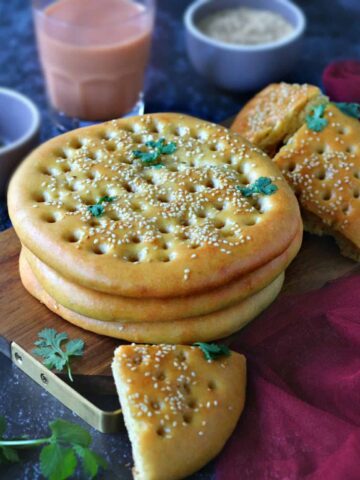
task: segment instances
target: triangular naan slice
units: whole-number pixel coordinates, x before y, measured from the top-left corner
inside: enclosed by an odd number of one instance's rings
[[[272,84],[265,88],[249,101],[242,109],[237,116],[230,129],[238,133],[247,139],[254,145],[261,149],[271,157],[275,155],[279,149],[294,132],[304,123],[306,110],[309,104],[318,103],[322,98],[321,91],[317,87],[306,84],[301,85],[297,84],[289,84],[282,82],[283,83]]]
[[[306,230],[319,235],[328,234],[334,236],[341,249],[342,254],[360,262],[360,124],[358,120],[342,112],[334,104],[328,103],[323,114],[323,119],[326,123],[321,131],[312,131],[305,123],[273,159],[290,185],[296,193],[302,209],[304,224]]]
[[[174,480],[184,478],[198,470],[218,454],[233,431],[244,407],[246,380],[246,361],[244,356],[234,352],[229,356],[223,356],[209,362],[200,348],[180,345],[124,345],[116,350],[112,367],[126,425],[132,445],[134,461],[133,475],[136,480]]]

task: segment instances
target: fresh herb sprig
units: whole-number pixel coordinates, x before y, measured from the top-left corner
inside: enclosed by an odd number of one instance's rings
[[[246,197],[250,197],[255,194],[259,194],[270,195],[274,194],[279,188],[274,184],[273,184],[271,179],[267,177],[259,177],[255,182],[249,185],[243,187],[239,186],[235,187]]]
[[[222,344],[208,343],[201,342],[197,342],[193,345],[200,348],[204,354],[205,358],[210,361],[215,360],[219,357],[224,356],[230,356],[231,354],[231,350],[227,346]]]
[[[107,462],[99,455],[90,449],[92,439],[88,431],[76,424],[60,419],[54,421],[49,424],[51,434],[49,437],[36,439],[25,438],[17,439],[4,439],[4,435],[6,430],[6,421],[4,417],[0,417],[0,464],[7,463],[15,463],[21,461],[17,450],[27,448],[42,447],[40,454],[40,465],[41,471],[44,477],[50,480],[66,480],[74,474],[80,460],[83,471],[87,478],[92,479],[98,474],[100,468],[107,469]]]
[[[335,102],[334,102],[334,105],[345,114],[354,118],[359,119],[360,119],[360,104],[358,103]]]
[[[164,154],[166,155],[174,153],[176,150],[176,144],[173,142],[168,142],[167,144],[165,138],[161,137],[158,141],[147,141],[145,145],[154,149],[158,150],[160,154]]]
[[[81,357],[84,353],[84,341],[80,339],[73,339],[68,341],[68,335],[65,333],[58,333],[55,329],[47,328],[38,333],[39,340],[35,342],[36,348],[32,351],[36,355],[43,358],[43,364],[50,369],[55,369],[60,372],[66,368],[69,379],[73,382],[71,367],[70,363],[71,357]],[[63,342],[67,341],[67,342],[63,350]]]
[[[177,148],[176,144],[173,142],[168,142],[167,144],[165,138],[161,138],[157,141],[147,141],[144,145],[150,149],[148,151],[136,150],[132,152],[134,157],[141,160],[145,164],[150,164],[163,165],[158,163],[158,162],[162,155],[167,155],[171,154],[175,152]]]
[[[107,195],[100,198],[97,203],[88,207],[88,211],[90,212],[92,216],[97,217],[101,217],[104,213],[104,207],[103,203],[109,203],[113,202],[116,198],[115,196],[107,196]]]
[[[1,416],[0,419],[0,465],[6,463],[15,463],[19,461],[20,461],[17,451],[13,448],[7,445],[2,445],[2,439],[7,427],[5,418]]]
[[[328,120],[324,116],[325,111],[328,104],[318,104],[320,105],[313,106],[310,110],[305,119],[306,121],[307,127],[311,130],[315,132],[321,132],[328,124]]]

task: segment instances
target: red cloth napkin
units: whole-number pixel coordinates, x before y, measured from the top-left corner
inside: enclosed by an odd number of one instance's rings
[[[339,61],[331,63],[324,71],[322,80],[327,94],[331,100],[341,102],[360,102],[360,61],[356,60],[348,60],[346,61]]]
[[[360,480],[360,275],[353,276],[330,283],[319,290],[304,294],[283,297],[242,332],[230,347],[244,354],[248,357],[248,384],[246,406],[237,428],[219,458],[216,471],[216,480]]]

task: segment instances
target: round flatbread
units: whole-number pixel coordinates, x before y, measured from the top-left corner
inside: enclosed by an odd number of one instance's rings
[[[232,282],[230,284],[208,292],[189,296],[165,298],[145,298],[141,299],[112,295],[82,287],[66,279],[42,262],[23,246],[21,255],[25,256],[39,283],[52,298],[62,305],[85,316],[104,321],[151,322],[169,321],[206,314],[223,309],[233,304],[241,301],[263,289],[285,270],[300,248],[302,237],[302,228],[285,252],[264,266],[239,279]]]
[[[47,142],[32,153],[17,170],[10,184],[8,202],[11,219],[21,242],[43,262],[74,283],[108,293],[139,298],[190,295],[224,285],[268,263],[286,250],[297,233],[300,216],[296,199],[275,165],[266,157],[239,136],[222,127],[193,118],[176,114],[154,114],[114,121],[70,132]],[[261,177],[266,178],[273,188],[261,190],[254,188]],[[250,189],[250,195],[244,195],[244,187]]]
[[[206,342],[225,337],[240,329],[262,312],[276,297],[280,291],[284,280],[284,273],[280,274],[273,282],[261,291],[241,302],[223,310],[200,317],[196,317],[192,319],[180,320],[169,322],[134,322],[130,323],[114,322],[104,322],[81,315],[57,303],[40,285],[23,255],[20,259],[20,275],[25,288],[35,297],[52,311],[66,320],[82,328],[99,334],[139,343],[170,343],[177,344],[201,341]]]

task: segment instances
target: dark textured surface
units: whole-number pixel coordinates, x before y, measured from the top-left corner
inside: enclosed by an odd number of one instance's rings
[[[146,97],[147,111],[181,111],[214,121],[219,121],[237,112],[241,104],[251,95],[232,95],[212,87],[192,70],[185,53],[182,25],[182,15],[185,8],[190,2],[186,0],[160,0],[158,12],[153,53],[146,81]],[[343,58],[360,58],[359,32],[360,0],[302,0],[297,3],[304,8],[308,19],[308,27],[303,53],[294,72],[284,80],[320,84],[322,69],[332,60]],[[41,110],[43,118],[42,139],[48,138],[53,134],[46,109],[44,89],[36,53],[29,4],[28,0],[0,0],[0,86],[10,87],[26,94],[34,100]],[[57,417],[81,421],[14,367],[4,356],[0,355],[0,413],[7,417],[10,435],[27,434],[42,436],[46,431],[48,422]],[[93,431],[95,449],[108,458],[112,470],[103,478],[131,479],[130,471],[125,475],[123,467],[131,462],[129,443],[124,429],[119,435],[103,435]],[[19,466],[0,468],[0,479],[19,479],[35,480],[40,478],[36,451],[23,455],[26,461]],[[4,201],[0,201],[0,230],[7,228],[9,224]],[[211,465],[194,478],[202,480],[213,478]]]

